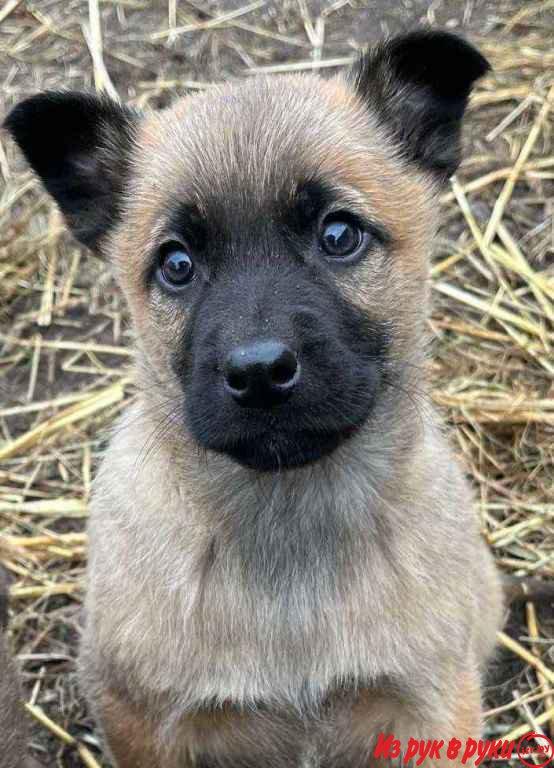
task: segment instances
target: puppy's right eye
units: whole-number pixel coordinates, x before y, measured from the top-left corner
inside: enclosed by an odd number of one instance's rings
[[[361,229],[349,214],[345,212],[329,216],[324,220],[322,230],[320,234],[320,240],[321,246],[326,254],[333,259],[343,259],[350,257],[358,251],[364,242],[364,235]]]
[[[161,286],[174,292],[185,288],[192,280],[195,274],[193,261],[188,248],[185,244],[173,241],[165,244],[161,247],[159,257],[159,263],[156,275],[157,279]]]

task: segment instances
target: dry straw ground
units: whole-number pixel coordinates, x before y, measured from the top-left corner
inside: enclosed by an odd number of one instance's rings
[[[265,71],[342,67],[365,42],[417,21],[467,31],[491,60],[495,71],[479,85],[469,111],[466,158],[455,183],[443,196],[443,223],[432,264],[434,308],[429,330],[434,340],[433,396],[454,425],[453,438],[474,482],[482,529],[502,572],[554,579],[554,232],[553,228],[554,2],[381,0],[210,2],[183,0],[6,0],[0,6],[0,114],[23,97],[47,87],[102,88],[140,106],[161,107],[176,95],[207,87],[214,80]],[[84,529],[92,477],[110,424],[133,395],[125,309],[107,267],[79,249],[65,233],[59,216],[4,134],[0,139],[0,555],[13,575],[11,638],[23,671],[28,709],[34,720],[33,749],[46,766],[108,766],[78,690],[74,672],[87,541]],[[554,617],[551,605],[522,604],[513,608],[487,690],[487,734],[514,736],[531,729],[554,733]]]

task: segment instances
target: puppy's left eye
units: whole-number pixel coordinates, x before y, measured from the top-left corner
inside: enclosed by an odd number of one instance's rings
[[[159,262],[156,274],[158,281],[162,286],[172,291],[177,291],[187,286],[193,278],[195,273],[193,261],[191,255],[187,246],[178,242],[168,242],[161,247],[159,257]]]
[[[364,238],[364,233],[358,224],[350,217],[343,213],[339,213],[327,217],[323,222],[320,237],[321,246],[327,255],[333,258],[343,258],[351,256],[357,252],[363,244]]]

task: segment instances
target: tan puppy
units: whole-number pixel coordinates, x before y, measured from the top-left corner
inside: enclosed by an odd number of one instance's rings
[[[25,758],[27,739],[27,729],[22,704],[22,699],[18,676],[15,666],[9,654],[4,633],[8,619],[8,600],[7,579],[5,571],[0,565],[0,768],[38,768],[38,764],[30,758]]]
[[[469,488],[427,401],[424,367],[429,252],[436,225],[437,193],[459,163],[461,121],[472,84],[489,68],[482,56],[464,41],[444,33],[418,32],[389,41],[367,54],[347,77],[294,76],[225,85],[179,102],[161,113],[140,115],[103,99],[75,94],[43,94],[18,105],[5,123],[59,205],[77,238],[113,262],[136,330],[138,399],[116,429],[98,477],[91,516],[87,622],[82,652],[84,683],[119,768],[263,768],[371,766],[379,732],[394,733],[404,748],[408,738],[463,739],[480,735],[480,676],[500,622],[501,600],[491,558],[480,538]]]

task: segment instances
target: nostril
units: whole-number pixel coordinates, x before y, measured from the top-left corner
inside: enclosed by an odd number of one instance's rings
[[[248,387],[248,377],[245,372],[241,372],[240,370],[228,370],[226,373],[226,380],[229,387],[233,390],[238,393],[246,391]]]
[[[292,352],[285,352],[275,363],[271,365],[269,372],[269,377],[271,384],[279,386],[286,386],[291,384],[296,377],[298,365],[296,358]]]
[[[294,375],[294,371],[291,371],[291,367],[280,363],[273,366],[270,371],[270,378],[273,384],[286,384]]]
[[[283,343],[275,340],[265,340],[234,348],[228,355],[223,366],[223,384],[228,393],[239,405],[256,408],[269,408],[285,401],[291,394],[299,378],[299,363],[295,353]]]

